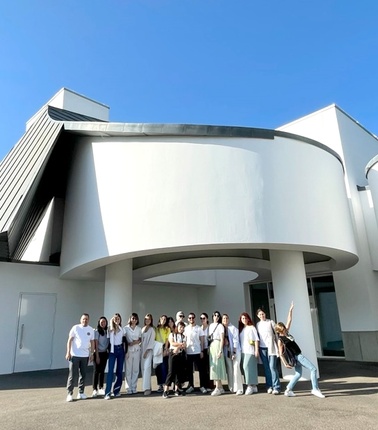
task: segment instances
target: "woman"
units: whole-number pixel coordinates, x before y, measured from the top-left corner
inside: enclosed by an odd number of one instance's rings
[[[240,366],[241,358],[241,351],[239,337],[239,330],[230,323],[229,317],[227,314],[223,314],[222,323],[225,329],[225,340],[227,340],[224,345],[223,352],[225,359],[227,377],[229,390],[237,395],[243,395],[243,384]]]
[[[292,368],[281,358],[285,347],[286,348],[291,351],[294,355],[296,359],[295,374],[287,386],[284,394],[288,397],[294,397],[295,393],[292,391],[302,374],[303,366],[311,371],[311,381],[312,387],[311,394],[317,397],[322,398],[326,397],[321,392],[318,386],[317,375],[317,367],[312,363],[303,355],[299,346],[295,341],[293,336],[289,332],[292,321],[292,314],[294,306],[292,301],[289,311],[286,326],[282,322],[276,323],[275,330],[278,334],[279,343],[278,344],[280,357],[285,367]]]
[[[222,321],[221,314],[217,311],[215,311],[212,316],[213,322],[210,324],[209,329],[210,353],[209,352],[210,360],[210,379],[214,381],[215,387],[211,395],[216,396],[223,394],[224,390],[223,391],[222,380],[226,379],[226,374],[225,363],[223,355],[223,349],[225,334],[224,326],[222,325]]]
[[[211,386],[210,378],[209,355],[209,347],[208,343],[209,327],[208,314],[204,312],[200,315],[201,323],[201,328],[200,335],[203,340],[203,356],[200,360],[200,391],[204,394],[212,391],[213,386]]]
[[[281,389],[278,370],[277,369],[277,357],[278,353],[277,336],[274,329],[275,325],[274,321],[267,319],[264,310],[258,308],[257,315],[260,321],[255,325],[260,339],[259,350],[260,356],[264,369],[267,392],[270,394],[278,395]]]
[[[151,377],[152,361],[153,353],[155,338],[155,330],[153,324],[153,319],[152,315],[148,313],[144,319],[144,326],[142,330],[142,345],[141,343],[142,351],[141,350],[142,358],[141,362],[142,374],[142,384],[144,395],[151,395]]]
[[[138,314],[132,313],[129,318],[127,326],[125,328],[126,339],[128,346],[128,351],[126,355],[126,375],[125,382],[127,394],[133,394],[137,393],[137,385],[138,381],[141,357],[141,351],[142,331],[138,324],[139,324],[139,319]]]
[[[92,397],[94,398],[100,395],[105,395],[104,382],[105,370],[108,358],[109,337],[108,336],[108,322],[105,316],[102,316],[98,321],[97,328],[95,331],[95,342],[94,340],[95,348],[93,364],[94,369],[93,376],[93,392]]]
[[[259,355],[259,339],[257,331],[253,324],[252,320],[248,313],[244,312],[239,316],[239,327],[240,341],[242,356],[242,366],[244,374],[245,383],[248,385],[244,395],[250,395],[258,392],[257,386],[258,382],[258,372],[257,367]]]
[[[169,336],[169,345],[168,371],[167,378],[165,382],[164,389],[162,397],[165,399],[169,397],[169,388],[173,382],[174,383],[175,389],[175,395],[178,396],[181,394],[181,384],[185,381],[186,365],[186,339],[184,333],[185,327],[185,323],[181,321],[177,325],[176,331],[171,332]]]
[[[114,367],[116,364],[116,380],[113,389],[113,397],[119,397],[122,384],[122,375],[125,355],[124,342],[124,330],[122,326],[122,320],[120,314],[116,312],[110,321],[109,335],[110,343],[110,351],[108,363],[108,371],[105,395],[104,399],[108,401],[111,397],[112,384],[114,375]]]
[[[171,331],[168,326],[167,317],[166,315],[162,315],[159,320],[156,330],[155,340],[163,344],[163,362],[156,367],[155,372],[157,379],[158,388],[157,392],[163,393],[163,385],[166,380],[168,369],[168,365],[169,343],[168,339]]]
[[[167,326],[169,327],[170,331],[170,333],[175,332],[176,328],[175,322],[173,318],[173,316],[172,318],[171,316],[167,318]]]

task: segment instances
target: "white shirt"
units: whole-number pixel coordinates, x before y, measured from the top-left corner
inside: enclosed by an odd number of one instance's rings
[[[136,325],[133,329],[130,325],[124,326],[127,343],[131,343],[136,340],[141,339],[142,335],[142,331],[141,327],[137,326]],[[129,344],[128,349],[128,351],[133,352],[139,351],[141,348],[139,344],[137,344],[130,346]]]
[[[268,355],[278,355],[277,341],[277,337],[274,330],[274,322],[268,319],[264,321],[262,320],[256,324],[256,328],[260,337],[260,347],[268,348]]]
[[[209,336],[213,335],[212,336],[213,340],[221,340],[222,338],[222,333],[224,336],[224,326],[221,324],[223,323],[211,323],[209,327]]]
[[[70,351],[71,356],[82,357],[89,357],[91,349],[91,343],[94,339],[94,329],[89,325],[84,327],[80,323],[72,327],[69,333],[69,338],[73,338]]]
[[[255,327],[251,325],[252,326],[245,326],[243,330],[241,331],[240,336],[240,341],[242,353],[255,355],[255,348],[254,343],[255,341],[259,341],[259,339],[257,331]]]
[[[184,328],[184,333],[186,337],[186,344],[187,346],[186,351],[188,355],[200,354],[201,352],[201,342],[200,338],[202,329],[197,325],[193,326],[189,324]]]

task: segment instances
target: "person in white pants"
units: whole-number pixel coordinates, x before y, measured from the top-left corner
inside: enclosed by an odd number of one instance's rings
[[[142,356],[141,360],[142,376],[142,384],[144,395],[151,395],[151,381],[152,361],[155,338],[156,333],[153,324],[153,318],[151,314],[146,314],[144,321],[144,326],[142,330],[142,350],[141,352]]]
[[[126,356],[126,373],[125,382],[126,390],[127,394],[133,394],[137,393],[137,386],[139,374],[141,354],[142,331],[138,324],[139,324],[139,318],[136,313],[132,313],[129,318],[128,323],[125,328],[126,338],[128,345],[128,350]]]
[[[243,384],[241,370],[240,366],[241,358],[241,351],[239,339],[239,330],[234,326],[230,323],[228,314],[223,314],[222,321],[226,331],[228,340],[227,345],[228,346],[224,346],[224,353],[227,375],[229,389],[237,395],[243,395]]]

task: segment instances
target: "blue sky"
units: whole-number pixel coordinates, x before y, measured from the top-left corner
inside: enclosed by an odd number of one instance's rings
[[[110,120],[125,122],[159,122],[233,125],[274,128],[333,103],[337,104],[370,131],[378,135],[377,59],[378,43],[378,0],[316,0],[261,1],[249,0],[35,0],[13,0],[0,2],[0,80],[1,108],[0,160],[23,134],[26,121],[63,86],[110,106]]]

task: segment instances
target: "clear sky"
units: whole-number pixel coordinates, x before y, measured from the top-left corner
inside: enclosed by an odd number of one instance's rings
[[[273,0],[269,1],[245,0],[3,0],[0,5],[0,85],[1,107],[0,161],[23,134],[26,121],[61,88],[65,87],[110,106],[110,120],[125,122],[156,122],[236,125],[267,128],[275,128],[335,102],[370,131],[378,135],[377,67],[378,63],[378,0],[372,0]]]

